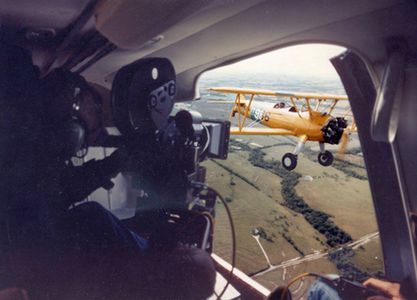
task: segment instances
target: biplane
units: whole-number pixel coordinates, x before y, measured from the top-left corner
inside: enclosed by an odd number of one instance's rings
[[[285,169],[292,170],[297,166],[298,155],[304,148],[306,141],[312,141],[318,142],[320,149],[318,156],[318,162],[323,166],[330,166],[334,159],[333,154],[325,148],[325,144],[340,145],[339,153],[344,153],[350,133],[356,131],[356,125],[348,109],[339,117],[331,116],[339,102],[348,100],[347,96],[343,95],[320,94],[308,93],[277,92],[273,91],[241,88],[217,87],[208,89],[211,91],[236,95],[234,102],[224,101],[211,101],[211,103],[228,103],[233,105],[229,120],[235,119],[237,126],[231,128],[230,133],[236,135],[281,135],[298,137],[298,143],[293,152],[284,154],[282,158],[282,164]],[[255,96],[277,97],[280,101],[276,102],[255,101]],[[247,124],[249,118],[252,122]],[[257,126],[259,123],[262,127]]]

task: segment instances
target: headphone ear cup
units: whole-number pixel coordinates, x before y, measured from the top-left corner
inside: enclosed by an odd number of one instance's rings
[[[77,118],[73,118],[67,122],[67,123],[64,127],[62,134],[63,134],[62,138],[64,150],[67,155],[71,157],[77,154],[86,144],[86,129]]]

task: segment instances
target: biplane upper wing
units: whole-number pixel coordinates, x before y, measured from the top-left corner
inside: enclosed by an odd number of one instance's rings
[[[240,94],[253,95],[274,96],[278,96],[299,99],[309,99],[332,100],[348,100],[348,97],[346,95],[342,95],[319,93],[306,93],[298,92],[276,91],[272,91],[266,90],[245,88],[223,87],[216,87],[214,88],[209,88],[209,90],[222,93]]]
[[[295,135],[294,131],[284,129],[274,128],[263,128],[249,127],[251,128],[245,127],[240,129],[239,127],[231,127],[230,132],[231,134],[238,135]]]
[[[214,88],[209,88],[210,91],[213,91],[221,93],[239,94],[252,95],[257,95],[272,96],[276,96],[276,93],[272,91],[256,89],[245,88],[225,87],[216,87]]]
[[[275,92],[275,95],[278,96],[286,97],[290,97],[298,99],[309,99],[328,100],[348,100],[348,97],[345,95],[328,94],[322,93],[310,93],[294,92],[290,92],[278,91],[280,92]]]

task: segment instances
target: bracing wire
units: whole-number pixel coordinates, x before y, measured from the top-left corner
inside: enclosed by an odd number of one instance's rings
[[[226,285],[216,298],[220,300],[222,296],[223,296],[230,284],[233,277],[234,269],[235,269],[236,257],[236,240],[235,229],[232,216],[229,207],[227,203],[220,193],[218,191],[204,183],[198,182],[194,182],[195,185],[202,187],[214,193],[220,199],[224,206],[225,207],[229,222],[232,238],[232,259],[230,272],[229,272]]]
[[[221,299],[221,298],[224,294],[229,286],[232,279],[235,266],[236,258],[236,241],[235,230],[232,216],[229,208],[227,203],[220,193],[219,193],[214,189],[208,186],[206,188],[216,194],[223,204],[226,210],[228,217],[230,225],[231,232],[232,238],[232,261],[231,266],[232,266],[230,270],[226,285],[218,296],[217,299]]]

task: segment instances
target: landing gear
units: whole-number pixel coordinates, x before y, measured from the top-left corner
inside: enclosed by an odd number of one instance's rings
[[[333,154],[329,151],[327,150],[318,154],[318,162],[323,166],[330,166],[332,163],[334,159]]]
[[[298,155],[303,149],[307,140],[307,135],[302,135],[304,136],[300,136],[298,143],[293,153],[286,153],[282,158],[282,164],[285,169],[289,171],[293,170],[297,165],[297,161]]]
[[[297,155],[290,153],[286,153],[282,158],[282,164],[285,169],[289,171],[293,170],[296,167],[297,163]]]

